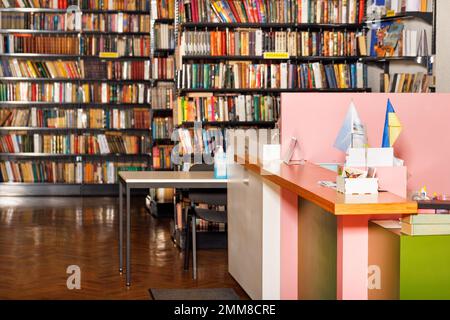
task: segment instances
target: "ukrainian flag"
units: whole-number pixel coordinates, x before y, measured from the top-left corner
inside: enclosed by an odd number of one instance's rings
[[[383,137],[382,146],[384,148],[394,147],[393,146],[400,134],[402,130],[402,126],[389,99],[388,98],[387,107],[385,121]]]

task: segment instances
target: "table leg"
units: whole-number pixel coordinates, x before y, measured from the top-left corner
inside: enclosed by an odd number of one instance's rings
[[[127,246],[126,253],[126,284],[127,286],[131,286],[131,236],[131,223],[130,202],[130,189],[127,185],[126,190],[126,220],[127,218],[126,225],[127,241],[126,248]]]
[[[337,245],[337,298],[340,300],[368,300],[368,290],[367,286],[368,276],[368,216],[338,216]]]
[[[123,272],[123,188],[122,183],[123,182],[119,181],[119,271],[121,275]]]

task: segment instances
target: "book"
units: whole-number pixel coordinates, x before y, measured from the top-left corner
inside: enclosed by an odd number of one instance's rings
[[[124,13],[119,13],[109,14],[87,13],[83,13],[82,18],[82,30],[85,31],[116,32],[121,33],[133,32],[150,33],[150,15],[132,14]]]
[[[437,224],[450,224],[450,215],[448,214],[416,214],[418,215],[414,215],[404,216],[401,220],[402,222],[416,225],[423,224],[425,225],[430,224],[428,225]]]
[[[82,155],[87,154],[91,155],[112,154],[135,154],[148,153],[150,144],[148,137],[144,137],[111,132],[107,132],[104,134],[45,134],[40,135],[36,134],[11,134],[0,136],[0,153],[40,153],[53,154]]]
[[[153,161],[152,165],[153,169],[171,169],[172,167],[171,155],[173,148],[173,146],[163,146],[159,145],[153,147],[152,152]]]
[[[206,64],[187,63],[183,64],[178,74],[178,81],[179,87],[189,89],[200,89],[205,90],[212,89],[253,89],[260,88],[283,89],[281,81],[281,67],[285,70],[282,74],[287,75],[287,84],[286,88],[290,89],[294,88],[309,89],[322,89],[326,88],[335,89],[339,89],[358,88],[358,85],[365,85],[362,88],[366,87],[366,68],[357,65],[360,63],[352,64],[323,64],[319,62],[298,64],[290,62],[283,64],[254,64],[248,61],[230,61],[226,63]],[[286,86],[286,81],[283,77],[283,86]]]
[[[132,0],[110,1],[86,0],[80,0],[80,9],[103,10],[138,11],[150,11],[150,0]]]
[[[364,14],[364,9],[366,4],[366,0],[346,0],[342,1],[330,0],[282,0],[278,1],[250,0],[186,0],[179,2],[179,11],[182,22],[192,22],[196,23],[207,22],[238,23],[359,23],[363,20]]]
[[[83,183],[92,184],[114,184],[118,182],[118,171],[145,171],[147,167],[147,162],[118,162],[104,161],[83,163],[79,162],[32,161],[22,161],[16,162],[4,161],[0,163],[0,183],[8,182],[11,183],[62,183],[79,184]]]
[[[435,80],[434,76],[419,72],[414,74],[410,73],[380,74],[380,92],[410,93],[427,93],[431,92],[430,86],[434,84]]]
[[[79,51],[79,55],[98,56],[105,52],[112,52],[117,54],[117,56],[122,57],[131,56],[146,57],[150,56],[150,36],[131,36],[101,35],[100,36],[94,35],[85,35],[80,38]]]
[[[178,98],[177,124],[196,121],[211,122],[242,121],[273,121],[278,118],[280,110],[280,97],[255,94],[256,95],[237,95],[224,97],[211,95],[207,96],[187,97],[182,96]]]
[[[70,55],[74,55],[79,54],[79,46],[80,44],[79,39],[76,35],[72,36],[56,36],[50,37],[37,34],[32,36],[29,34],[9,34],[0,36],[0,53],[6,54],[19,53],[53,54]]]
[[[402,221],[401,226],[401,232],[405,234],[414,236],[423,235],[449,235],[450,233],[450,224],[410,224]]]
[[[175,88],[173,83],[158,83],[157,86],[151,88],[151,101],[152,109],[156,110],[165,109],[169,109],[173,110],[175,97]]]
[[[166,117],[155,117],[154,119],[153,117],[152,128],[152,136],[154,140],[159,139],[170,139],[172,138],[173,126],[173,122],[172,118]]]
[[[154,26],[155,48],[158,49],[175,49],[175,28],[173,25],[165,24],[155,24]]]
[[[181,55],[193,56],[197,55],[220,56],[261,56],[265,53],[277,52],[286,53],[290,56],[322,56],[326,57],[339,56],[357,56],[359,51],[363,55],[367,55],[367,52],[364,35],[351,31],[332,31],[328,30],[318,31],[269,31],[260,29],[244,28],[239,28],[233,29],[225,28],[224,30],[206,31],[196,31],[186,30],[181,33],[180,49]]]
[[[153,58],[152,59],[152,74],[151,78],[154,79],[174,79],[175,77],[175,61],[174,57],[155,57]]]
[[[154,2],[154,7],[152,7],[152,15],[153,19],[175,19],[175,1],[173,0],[158,0]]]

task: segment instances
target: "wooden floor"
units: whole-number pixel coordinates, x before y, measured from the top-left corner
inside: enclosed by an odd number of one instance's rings
[[[183,272],[183,255],[173,244],[169,234],[169,219],[156,219],[149,215],[145,209],[142,197],[132,198],[132,250],[133,282],[131,289],[125,286],[125,276],[118,273],[118,201],[114,198],[0,198],[0,299],[150,299],[148,288],[217,288],[232,287],[244,299],[249,298],[227,272],[227,250],[200,250],[198,280],[192,280],[190,272]],[[66,284],[67,279],[66,268],[71,265],[78,265],[81,269],[81,290],[68,290]]]

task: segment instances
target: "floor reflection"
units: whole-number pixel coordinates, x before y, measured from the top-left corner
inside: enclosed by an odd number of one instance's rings
[[[124,283],[124,277],[118,274],[118,200],[114,198],[77,198],[71,197],[33,198],[0,198],[0,299],[149,299],[148,291],[149,287],[170,288],[195,287],[234,287],[241,296],[245,298],[245,294],[227,272],[227,250],[199,250],[199,279],[195,282],[191,277],[191,272],[183,272],[183,254],[174,245],[171,239],[169,219],[155,219],[147,213],[142,197],[132,198],[132,240],[133,286],[128,290]],[[82,291],[69,291],[66,286],[67,275],[66,268],[70,265],[79,265],[82,271]]]

